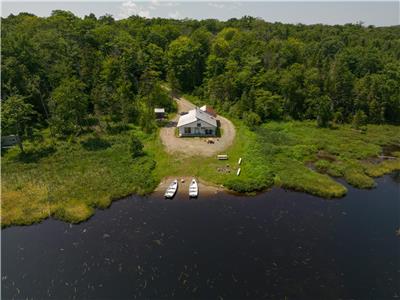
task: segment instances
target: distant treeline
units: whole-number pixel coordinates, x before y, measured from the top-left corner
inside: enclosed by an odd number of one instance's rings
[[[273,119],[317,119],[320,126],[336,123],[357,121],[368,123],[400,123],[400,26],[377,28],[353,24],[338,26],[316,25],[293,25],[267,22],[249,16],[224,22],[215,20],[191,20],[147,19],[135,16],[118,21],[107,15],[97,18],[92,14],[81,19],[66,11],[54,11],[50,17],[42,18],[26,13],[2,18],[2,65],[3,131],[25,133],[33,127],[48,126],[57,134],[75,133],[94,122],[128,122],[140,125],[147,130],[152,130],[153,107],[160,106],[172,110],[172,102],[161,86],[161,81],[168,81],[173,89],[207,99],[220,110],[242,119],[251,126]]]

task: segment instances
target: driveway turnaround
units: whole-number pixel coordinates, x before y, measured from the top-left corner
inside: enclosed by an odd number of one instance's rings
[[[162,142],[166,148],[166,151],[170,153],[178,153],[187,156],[211,156],[222,153],[233,143],[236,133],[235,128],[231,121],[219,115],[215,118],[220,121],[220,125],[222,136],[220,137],[177,137],[175,133],[176,131],[176,126],[181,112],[187,112],[196,106],[184,98],[180,97],[178,98],[174,98],[178,105],[178,113],[168,125],[160,130],[160,135]],[[214,144],[207,143],[208,140],[212,140]]]

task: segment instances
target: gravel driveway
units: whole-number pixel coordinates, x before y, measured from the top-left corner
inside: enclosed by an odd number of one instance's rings
[[[233,142],[236,132],[234,126],[231,121],[217,114],[217,120],[220,120],[222,136],[220,137],[209,137],[205,138],[201,137],[176,137],[175,135],[176,125],[179,118],[179,112],[186,112],[196,107],[195,105],[183,98],[174,98],[178,105],[178,113],[170,123],[160,131],[160,135],[162,142],[166,148],[166,151],[170,153],[181,153],[187,156],[193,156],[197,155],[204,156],[211,156],[223,153]],[[206,140],[213,140],[215,144],[208,144]]]

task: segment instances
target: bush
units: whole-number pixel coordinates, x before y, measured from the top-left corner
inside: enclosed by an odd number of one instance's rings
[[[320,172],[324,173],[328,170],[330,166],[330,162],[326,160],[321,159],[323,160],[318,160],[315,164],[316,169]]]
[[[142,143],[136,135],[132,134],[130,140],[130,151],[133,158],[143,155],[143,147],[144,147]]]
[[[125,124],[127,123],[122,123],[118,122],[120,123],[107,123],[106,125],[106,129],[107,133],[114,134],[118,134],[122,132],[126,131],[130,129],[129,125]]]
[[[99,137],[89,137],[89,138],[83,141],[81,141],[81,144],[83,148],[89,151],[94,151],[103,150],[110,147],[111,145],[109,142]]]
[[[255,127],[261,124],[261,119],[258,114],[257,114],[253,112],[247,112],[243,114],[243,119],[246,125],[251,129],[255,129]]]
[[[236,177],[227,180],[224,185],[229,189],[240,193],[252,193],[257,191],[261,191],[265,190],[273,185],[273,181],[271,179],[267,180],[263,178],[246,178],[246,179],[238,177]]]
[[[363,126],[366,125],[367,116],[365,115],[364,111],[360,110],[358,110],[354,116],[352,121],[352,125],[355,129],[359,129]]]

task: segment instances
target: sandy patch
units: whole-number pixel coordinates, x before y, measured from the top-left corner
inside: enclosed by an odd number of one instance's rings
[[[178,179],[178,189],[177,193],[175,197],[188,197],[188,192],[190,183],[193,177],[186,176],[182,177],[175,177],[171,177],[167,177],[163,179],[153,193],[163,195],[169,185],[173,180]],[[196,178],[199,188],[199,197],[206,195],[212,195],[226,190],[221,186],[213,185],[197,178]]]

